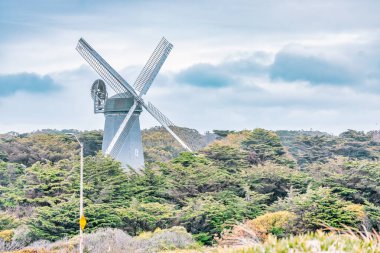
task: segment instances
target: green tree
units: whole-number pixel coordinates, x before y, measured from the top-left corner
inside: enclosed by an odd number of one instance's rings
[[[127,231],[131,235],[136,235],[144,231],[152,231],[158,228],[168,228],[174,225],[174,220],[175,222],[177,212],[174,205],[165,204],[161,204],[156,202],[144,203],[138,202],[135,198],[131,203],[129,207],[123,208],[118,209],[118,213],[123,223],[123,229]]]
[[[341,199],[338,195],[331,192],[331,189],[322,187],[315,189],[309,188],[305,194],[290,193],[286,198],[279,200],[270,207],[269,210],[274,211],[288,211],[296,214],[297,216],[296,223],[292,229],[295,233],[300,233],[308,231],[315,231],[316,229],[325,228],[326,225],[335,228],[340,228],[347,226],[360,229],[364,218],[351,208],[352,203]]]

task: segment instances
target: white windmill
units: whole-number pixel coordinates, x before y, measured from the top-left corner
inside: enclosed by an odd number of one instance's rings
[[[173,46],[163,37],[134,83],[133,87],[126,82],[86,41],[81,37],[76,48],[82,56],[100,76],[103,80],[96,80],[92,86],[91,93],[94,103],[94,113],[105,113],[105,123],[102,150],[104,154],[109,155],[121,162],[124,167],[130,166],[135,169],[141,169],[144,165],[144,161],[139,116],[143,108],[151,114],[186,150],[191,151],[191,149],[174,133],[170,127],[175,125],[151,103],[145,103],[141,96],[146,94],[156,76],[171,50]],[[108,99],[105,84],[109,85],[117,94]]]

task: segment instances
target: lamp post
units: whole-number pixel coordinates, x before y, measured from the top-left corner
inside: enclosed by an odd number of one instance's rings
[[[79,253],[83,253],[83,229],[85,225],[85,219],[83,213],[83,169],[84,165],[83,156],[83,152],[84,148],[82,143],[81,143],[76,135],[72,133],[68,133],[68,135],[71,135],[75,137],[80,146],[80,206],[79,217],[80,223],[79,230],[80,234]],[[84,224],[83,226],[82,224],[82,220]]]

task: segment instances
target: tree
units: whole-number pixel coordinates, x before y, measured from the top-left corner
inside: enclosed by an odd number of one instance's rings
[[[364,216],[358,213],[361,212],[365,215],[363,207],[356,208],[352,208],[352,203],[341,199],[337,194],[332,193],[331,189],[321,187],[316,189],[308,188],[307,192],[303,194],[293,193],[284,198],[279,200],[270,207],[269,210],[274,211],[288,211],[296,214],[297,218],[295,224],[292,229],[296,233],[301,233],[309,231],[314,231],[321,228],[325,228],[326,225],[335,228],[341,228],[346,226],[360,229],[364,221]]]

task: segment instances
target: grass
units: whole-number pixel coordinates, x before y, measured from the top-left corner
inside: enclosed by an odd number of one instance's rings
[[[297,253],[337,252],[358,253],[364,252],[369,253],[380,253],[380,237],[378,233],[362,233],[356,234],[351,231],[342,234],[342,233],[333,232],[327,233],[320,231],[303,235],[291,236],[287,238],[277,239],[276,237],[270,236],[265,242],[247,246],[232,247],[226,248],[222,247],[210,248],[205,247],[195,250],[181,250],[167,251],[164,253],[193,253],[197,252],[210,253],[290,253],[288,252]]]
[[[100,230],[92,234],[88,234],[85,240],[86,252],[97,253],[111,252],[116,253],[128,252],[141,253],[151,252],[172,253],[196,253],[200,252],[205,253],[320,253],[336,252],[343,253],[380,253],[380,235],[375,232],[371,233],[366,231],[362,232],[356,232],[350,229],[345,231],[337,230],[330,232],[319,231],[302,235],[291,236],[279,239],[273,236],[269,236],[264,242],[252,242],[248,245],[224,247],[206,247],[196,246],[184,229],[179,227],[171,229],[145,233],[137,237],[130,237],[120,230],[110,229]],[[38,247],[29,247],[13,253],[72,253],[77,252],[77,238],[73,238],[67,241],[64,240],[50,244],[43,243]]]

